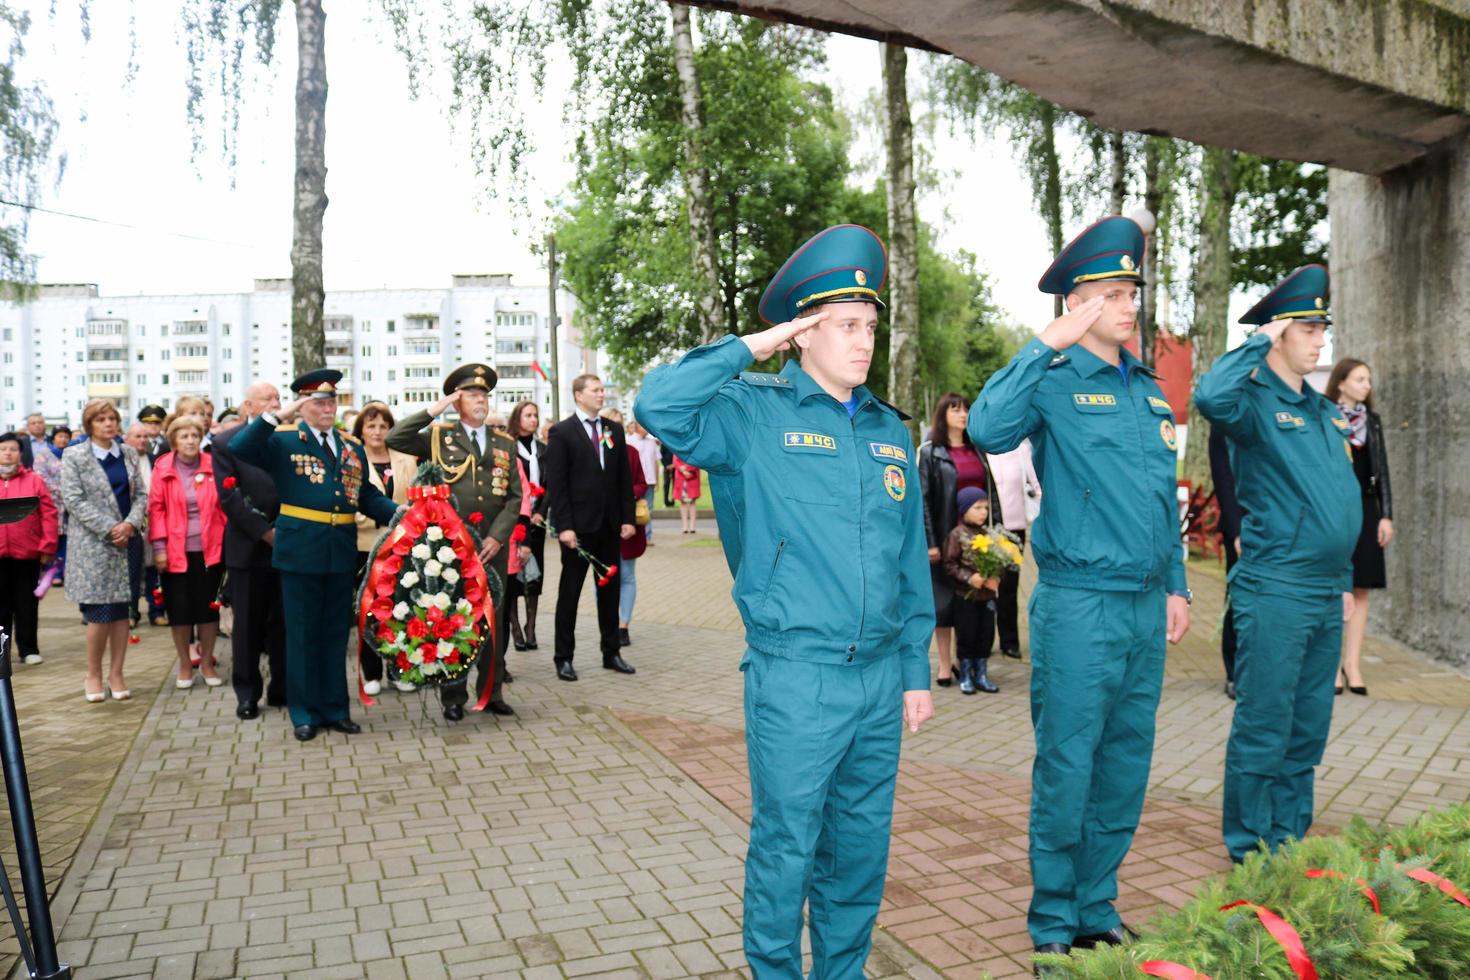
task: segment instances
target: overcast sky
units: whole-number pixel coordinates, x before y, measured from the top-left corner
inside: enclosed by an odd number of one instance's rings
[[[194,160],[184,113],[185,62],[176,5],[91,3],[93,38],[84,44],[74,12],[63,8],[48,18],[49,0],[28,0],[35,12],[25,71],[45,79],[62,121],[60,142],[68,160],[64,178],[44,206],[113,222],[107,225],[38,213],[31,224],[30,248],[39,256],[41,281],[97,282],[106,293],[246,291],[255,277],[289,276],[295,29],[289,4],[283,11],[275,71],[262,73],[246,100],[234,171],[221,162],[217,118],[208,123],[209,147]],[[328,196],[324,235],[326,285],[329,289],[444,286],[452,273],[510,272],[520,281],[541,282],[545,269],[529,247],[545,233],[544,217],[520,220],[476,178],[465,134],[453,130],[432,84],[418,102],[409,97],[403,57],[393,49],[386,24],[363,15],[374,3],[335,7],[328,20]],[[1029,192],[1003,132],[975,144],[940,133],[931,147],[936,168],[950,179],[918,202],[922,217],[941,227],[943,245],[973,251],[992,278],[996,299],[1015,320],[1037,329],[1050,317],[1050,302],[1034,285],[1051,258]],[[879,47],[873,42],[836,36],[830,41],[828,80],[856,113],[880,82]],[[543,200],[559,192],[572,176],[558,101],[527,112],[538,120],[531,199]],[[137,19],[139,71],[127,82],[129,13]],[[876,166],[877,132],[861,133],[854,157]],[[917,58],[910,63],[910,92],[919,89]]]

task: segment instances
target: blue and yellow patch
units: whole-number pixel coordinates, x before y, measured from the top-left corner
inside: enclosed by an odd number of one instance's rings
[[[1116,397],[1111,394],[1089,394],[1079,393],[1073,395],[1074,403],[1080,407],[1117,406]]]
[[[1159,431],[1164,444],[1172,451],[1177,451],[1178,446],[1177,433],[1172,421],[1166,419],[1161,421]]]
[[[1169,411],[1172,415],[1172,409],[1167,400],[1154,396],[1148,396],[1148,402],[1151,407],[1157,410],[1164,410]]]
[[[835,439],[831,435],[809,432],[789,431],[784,433],[783,440],[783,448],[797,450],[806,450],[836,453],[837,447]]]
[[[874,442],[869,442],[870,451],[874,458],[881,460],[888,459],[895,460],[901,463],[907,463],[907,454],[904,448],[896,445]]]
[[[1305,421],[1303,417],[1295,415],[1289,412],[1282,411],[1275,414],[1276,424],[1282,428],[1301,428],[1305,426]]]
[[[904,470],[896,465],[889,465],[884,468],[883,475],[883,483],[885,490],[894,501],[902,501],[906,495],[906,478]]]
[[[1349,430],[1350,424],[1344,419],[1340,417],[1333,417],[1332,420],[1333,424],[1340,430],[1345,432]]]

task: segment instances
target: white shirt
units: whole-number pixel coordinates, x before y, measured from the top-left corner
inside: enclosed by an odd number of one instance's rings
[[[635,447],[639,455],[645,481],[651,487],[657,483],[657,466],[659,458],[659,442],[650,435],[628,435],[627,440],[628,444]]]
[[[110,457],[119,457],[122,455],[120,445],[115,442],[108,448],[99,447],[95,441],[88,439],[88,443],[94,455],[98,461],[104,461]]]
[[[602,440],[604,422],[600,417],[589,415],[579,407],[574,411],[583,429],[583,434],[589,438],[595,438],[592,434],[593,430],[588,430],[588,422],[592,422],[595,427],[596,450],[598,454],[599,464],[605,468],[604,451]]]
[[[481,456],[488,448],[488,436],[487,427],[483,424],[478,427],[472,427],[467,423],[461,422],[462,427],[473,444],[477,442]]]

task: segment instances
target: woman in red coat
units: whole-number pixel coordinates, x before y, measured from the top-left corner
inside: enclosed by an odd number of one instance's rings
[[[701,494],[701,477],[699,468],[694,466],[675,456],[673,463],[674,471],[674,497],[679,503],[681,519],[681,533],[692,534],[696,533],[697,502]]]
[[[27,664],[43,663],[38,646],[38,599],[35,592],[42,569],[52,563],[58,548],[58,510],[41,476],[21,463],[21,442],[15,433],[0,434],[0,499],[34,497],[38,499],[38,508],[23,520],[10,525],[0,525],[0,626],[12,639],[16,658]]]
[[[184,690],[194,685],[190,650],[191,635],[197,627],[200,655],[200,671],[208,687],[220,686],[224,681],[216,675],[213,652],[218,630],[219,615],[217,598],[224,571],[222,558],[225,516],[218,502],[210,454],[199,451],[206,431],[197,417],[182,414],[169,424],[166,434],[172,450],[154,462],[149,500],[149,536],[160,577],[166,611],[179,660],[176,687]]]
[[[647,536],[640,530],[621,542],[618,572],[620,593],[619,602],[619,636],[620,646],[631,646],[629,629],[637,592],[635,573],[636,561],[645,553],[647,546]],[[633,497],[635,501],[645,498],[649,486],[637,446],[629,445],[627,449],[633,486]],[[623,422],[622,414],[615,409],[606,409],[601,414],[622,426]]]

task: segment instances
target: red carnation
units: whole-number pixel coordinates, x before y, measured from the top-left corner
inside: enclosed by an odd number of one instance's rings
[[[445,620],[437,624],[433,632],[435,637],[442,640],[450,640],[459,630],[451,621]]]
[[[546,492],[544,487],[535,483],[530,483],[529,488],[529,493],[534,498],[542,497]]]
[[[421,650],[425,664],[435,662],[437,658],[437,653],[436,648],[432,645],[425,645]]]
[[[399,654],[397,661],[397,666],[399,670],[405,672],[409,670],[412,665],[407,656],[403,654]]]
[[[222,481],[223,488],[227,490],[231,490],[235,488],[237,484],[237,479],[233,476],[227,476]]]
[[[391,618],[394,605],[391,596],[376,598],[371,604],[370,609],[372,614],[379,622],[383,622]]]
[[[408,636],[415,639],[420,639],[429,635],[430,629],[427,623],[422,619],[416,617],[408,621],[405,628]]]
[[[431,607],[427,610],[425,618],[429,624],[438,624],[443,618],[443,611],[436,607]]]
[[[526,526],[518,523],[511,534],[511,544],[517,544],[525,540],[526,536]]]
[[[466,624],[464,617],[457,613],[448,619],[447,622],[453,625],[456,631],[463,628]]]
[[[468,519],[471,524],[478,525],[483,521],[484,517],[483,513],[479,511],[476,511],[469,514]]]
[[[385,624],[379,626],[377,633],[377,637],[379,641],[392,643],[395,639],[397,633],[389,626]]]
[[[445,658],[445,662],[451,665],[457,665],[460,661],[460,655],[457,649],[448,654]]]
[[[484,586],[480,580],[476,579],[467,579],[465,589],[465,599],[473,605],[477,605],[483,601],[485,593]]]
[[[606,576],[609,580],[617,575],[618,571],[618,565],[612,565],[607,568]]]
[[[596,581],[596,585],[600,587],[608,585],[610,580],[606,575],[599,577]]]
[[[129,636],[128,643],[131,645],[135,645],[141,642],[141,638],[136,634],[130,634]]]
[[[162,589],[161,588],[155,588],[152,592],[152,598],[155,603],[162,603],[164,598]]]
[[[401,570],[402,564],[402,558],[395,554],[390,554],[381,559],[381,571],[384,575],[389,576],[396,577]]]
[[[209,602],[209,608],[214,611],[216,611],[222,608],[222,604],[217,600]]]
[[[410,535],[405,534],[397,539],[392,546],[392,553],[400,559],[410,553],[414,545],[414,541]]]

